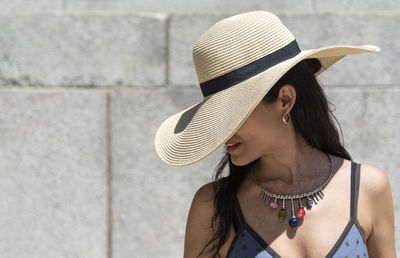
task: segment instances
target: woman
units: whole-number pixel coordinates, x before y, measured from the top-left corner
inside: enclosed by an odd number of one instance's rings
[[[377,167],[352,161],[350,155],[340,143],[338,133],[331,119],[327,100],[315,77],[344,56],[366,52],[378,52],[379,48],[368,45],[359,46],[339,45],[301,51],[293,35],[273,13],[258,11],[232,16],[216,23],[197,40],[193,49],[193,58],[204,99],[199,103],[167,119],[158,129],[155,139],[155,147],[160,158],[171,165],[188,165],[207,157],[225,143],[226,153],[218,166],[215,181],[202,186],[195,194],[187,220],[184,251],[185,257],[395,257],[394,236],[394,215],[390,184],[385,173]],[[228,164],[228,176],[221,175]]]

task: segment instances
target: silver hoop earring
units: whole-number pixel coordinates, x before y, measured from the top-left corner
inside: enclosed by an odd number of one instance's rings
[[[284,114],[282,118],[283,122],[287,124],[288,124],[288,123],[290,119],[290,113],[286,114]],[[287,119],[285,119],[285,117],[287,114]]]

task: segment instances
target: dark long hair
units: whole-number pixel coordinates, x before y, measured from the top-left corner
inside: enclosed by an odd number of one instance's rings
[[[311,146],[327,153],[351,160],[351,157],[340,142],[338,131],[333,122],[332,117],[337,121],[337,119],[329,108],[327,99],[323,91],[314,74],[321,68],[321,64],[318,59],[304,59],[289,70],[271,89],[263,99],[265,103],[270,104],[276,101],[281,87],[286,84],[292,84],[296,91],[296,102],[291,111],[291,119],[296,132],[300,134],[306,141]],[[215,212],[211,220],[211,225],[213,229],[213,236],[211,239],[201,251],[199,255],[203,253],[207,246],[212,245],[208,252],[213,252],[212,258],[217,257],[219,251],[222,246],[227,240],[232,223],[233,205],[233,198],[237,193],[241,183],[247,175],[248,171],[258,162],[258,159],[244,166],[235,166],[231,161],[229,153],[226,153],[218,164],[215,170],[214,181],[217,182],[214,186],[215,193],[214,204]],[[228,175],[224,177],[222,175],[227,164],[228,166]],[[219,223],[217,229],[214,225],[218,218]]]

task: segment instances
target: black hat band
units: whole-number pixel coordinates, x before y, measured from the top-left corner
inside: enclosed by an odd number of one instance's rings
[[[281,48],[277,50],[244,66],[222,75],[202,83],[200,85],[201,90],[204,97],[215,93],[233,86],[262,72],[271,67],[275,65],[291,58],[295,56],[301,52],[301,51],[295,39],[292,42]]]

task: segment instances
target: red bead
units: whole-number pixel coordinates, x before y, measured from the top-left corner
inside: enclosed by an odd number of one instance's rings
[[[305,216],[305,212],[304,208],[299,208],[296,216],[297,218],[301,218]]]
[[[278,207],[278,204],[274,202],[272,202],[271,201],[270,206],[275,209],[276,208]]]

